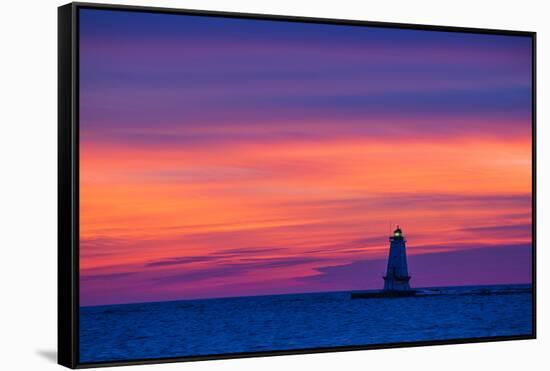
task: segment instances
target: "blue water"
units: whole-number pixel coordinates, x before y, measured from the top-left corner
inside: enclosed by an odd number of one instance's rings
[[[507,285],[503,286],[486,286],[452,287],[426,290],[423,296],[379,299],[350,299],[350,292],[322,293],[229,298],[86,307],[80,308],[80,362],[92,362],[222,354],[228,353],[302,349],[307,348],[366,345],[402,342],[521,335],[532,334],[532,294],[529,285]]]

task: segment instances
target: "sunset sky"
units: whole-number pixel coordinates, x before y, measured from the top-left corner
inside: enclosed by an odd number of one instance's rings
[[[317,24],[83,9],[80,18],[80,305],[91,305],[233,296],[382,288],[390,230],[399,223],[407,239],[411,287],[531,282],[531,39],[527,37]]]

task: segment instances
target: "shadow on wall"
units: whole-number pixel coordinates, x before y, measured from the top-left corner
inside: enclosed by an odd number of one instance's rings
[[[55,350],[37,350],[36,353],[40,356],[49,361],[55,363],[57,363],[57,351]]]

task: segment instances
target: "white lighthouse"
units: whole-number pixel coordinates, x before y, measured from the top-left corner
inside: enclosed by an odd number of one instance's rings
[[[405,245],[406,241],[398,225],[397,228],[389,238],[390,243],[390,247],[386,275],[383,277],[384,281],[384,291],[389,292],[396,292],[409,291],[410,287],[409,283],[410,277],[408,273],[406,253],[406,247]]]

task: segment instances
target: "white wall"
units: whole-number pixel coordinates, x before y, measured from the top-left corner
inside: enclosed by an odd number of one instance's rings
[[[52,0],[2,1],[0,28],[1,99],[0,114],[0,368],[4,370],[37,370],[60,369],[54,362],[56,345],[56,83],[56,48],[57,6],[64,2]],[[251,370],[309,369],[326,370],[341,368],[352,370],[405,368],[410,371],[481,369],[490,370],[541,369],[550,349],[548,312],[549,292],[549,254],[546,250],[548,239],[544,234],[550,226],[543,213],[550,207],[548,193],[542,189],[549,186],[550,132],[545,121],[550,64],[550,23],[545,18],[545,1],[471,0],[452,1],[404,0],[353,1],[257,0],[194,0],[150,1],[119,1],[126,4],[309,16],[444,25],[527,30],[538,31],[538,129],[539,199],[538,282],[539,340],[524,341],[307,355],[148,366],[134,366],[141,369],[242,371]]]

